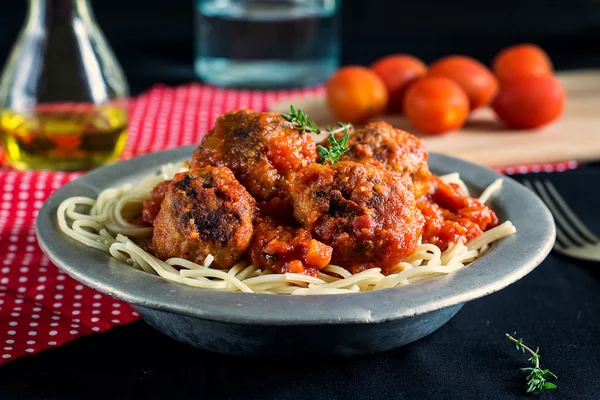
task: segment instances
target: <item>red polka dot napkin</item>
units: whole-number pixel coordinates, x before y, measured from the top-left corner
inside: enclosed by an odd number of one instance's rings
[[[14,359],[59,345],[80,336],[103,331],[137,319],[138,315],[126,304],[84,286],[59,271],[40,250],[36,241],[34,225],[37,214],[45,199],[58,188],[80,175],[76,173],[48,172],[20,172],[12,170],[3,163],[0,167],[0,365]],[[130,102],[129,136],[123,159],[169,148],[198,143],[205,132],[211,128],[217,116],[229,110],[248,107],[257,110],[266,110],[269,104],[283,97],[323,93],[323,87],[289,91],[264,91],[230,90],[195,84],[174,88],[158,86]],[[517,166],[506,170],[507,174],[571,169],[577,166],[573,161],[552,165]],[[3,159],[0,153],[0,164]]]

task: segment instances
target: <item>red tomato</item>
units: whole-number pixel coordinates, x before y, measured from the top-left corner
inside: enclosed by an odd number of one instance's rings
[[[496,55],[492,63],[492,67],[495,74],[501,84],[507,83],[522,78],[536,76],[545,76],[552,75],[553,71],[553,67],[550,59],[546,52],[538,46],[531,44],[522,44],[506,48]]]
[[[388,98],[387,91],[383,82],[374,72],[367,68],[358,66],[349,66],[340,69],[330,78],[327,84],[327,102],[330,109],[335,116],[342,121],[346,122],[355,123],[363,122],[372,117],[383,114],[387,106]]]
[[[452,55],[441,59],[435,62],[430,66],[429,73],[430,76],[441,76],[449,78],[458,84],[465,92],[469,98],[470,106],[471,110],[484,106],[490,103],[498,90],[498,81],[491,71],[478,61],[470,57],[457,55]]]
[[[427,73],[427,66],[419,59],[410,55],[402,54],[394,54],[382,58],[373,63],[370,68],[382,79],[388,91],[389,96],[388,111],[401,113],[403,110],[403,103],[406,90],[410,84]]]
[[[425,77],[412,84],[407,91],[404,106],[405,114],[416,129],[426,133],[437,134],[460,128],[466,120],[469,112],[469,98],[457,83],[445,77]]]
[[[503,85],[492,105],[494,110],[500,119],[512,128],[531,129],[544,125],[556,119],[562,114],[565,103],[565,92],[559,80],[553,76],[539,76],[537,77],[522,78]]]

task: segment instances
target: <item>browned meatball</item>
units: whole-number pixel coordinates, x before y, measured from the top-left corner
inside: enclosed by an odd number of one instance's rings
[[[254,199],[235,178],[232,172],[224,167],[203,167],[176,174],[169,186],[159,212],[153,224],[154,230],[150,249],[157,257],[163,260],[177,256],[201,264],[208,254],[214,255],[217,266],[228,269],[244,257],[253,233],[253,220],[256,215],[256,204]]]
[[[369,123],[362,129],[358,129],[351,133],[348,142],[349,150],[340,157],[340,161],[351,161],[371,164],[401,174],[412,182],[415,195],[418,198],[428,193],[432,187],[431,180],[432,176],[427,165],[428,154],[423,141],[419,138],[407,132],[394,128],[385,121]],[[338,133],[335,138],[340,139],[344,133]],[[325,140],[321,145],[328,147],[329,143]]]
[[[322,269],[328,265],[332,255],[332,248],[312,238],[309,232],[305,229],[296,229],[278,224],[270,218],[265,218],[255,226],[254,235],[249,251],[250,260],[254,266],[274,271],[278,273],[284,273],[288,272],[301,273],[314,276]]]
[[[289,195],[291,174],[316,161],[316,146],[309,134],[302,134],[277,113],[257,113],[250,110],[240,110],[224,114],[217,119],[214,129],[207,133],[200,145],[194,152],[192,158],[192,167],[209,166],[225,166],[231,169],[242,185],[259,201],[268,201],[275,197],[285,198]]]
[[[371,165],[345,161],[329,166],[314,164],[300,171],[296,176],[292,193],[295,217],[312,233],[315,238],[333,247],[332,262],[354,272],[373,267],[381,267],[385,273],[407,256],[414,252],[422,232],[423,218],[416,205],[415,198],[409,185],[400,175]]]

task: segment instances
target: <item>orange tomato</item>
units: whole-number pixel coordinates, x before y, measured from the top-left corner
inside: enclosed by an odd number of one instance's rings
[[[404,106],[405,114],[415,128],[425,133],[438,134],[458,129],[463,125],[467,118],[469,111],[469,98],[457,83],[445,77],[425,77],[412,84],[407,91]]]
[[[513,81],[503,86],[494,101],[492,106],[499,118],[512,128],[531,129],[544,125],[556,119],[562,114],[565,103],[565,91],[558,79],[553,76],[534,76]]]
[[[502,84],[507,83],[522,78],[534,76],[545,76],[552,75],[553,71],[553,67],[550,59],[546,52],[537,45],[528,44],[519,45],[508,47],[497,54],[492,63],[493,70],[496,76]]]
[[[388,111],[401,113],[403,110],[403,103],[406,90],[410,84],[417,79],[424,76],[427,72],[427,66],[419,59],[410,55],[402,54],[394,54],[382,58],[373,63],[370,67],[383,81],[388,91],[389,96]]]
[[[430,76],[442,76],[450,79],[457,83],[465,92],[469,98],[470,106],[471,110],[484,106],[490,103],[498,90],[498,81],[488,68],[478,61],[470,57],[457,55],[451,55],[443,58],[435,62],[430,66],[429,73]]]
[[[347,66],[337,71],[329,80],[327,84],[327,94],[326,94],[328,106],[335,117],[345,122],[356,123],[364,122],[370,118],[383,114],[387,106],[388,98],[386,87],[380,78],[373,72],[367,68],[359,66]]]

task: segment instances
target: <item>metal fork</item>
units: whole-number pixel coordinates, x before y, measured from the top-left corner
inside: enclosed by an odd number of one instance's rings
[[[600,261],[600,239],[586,227],[584,223],[577,216],[568,205],[551,182],[547,180],[542,181],[538,180],[531,181],[525,180],[524,185],[534,191],[543,201],[547,205],[555,220],[557,236],[557,240],[553,249],[562,254],[575,258],[594,261]]]

